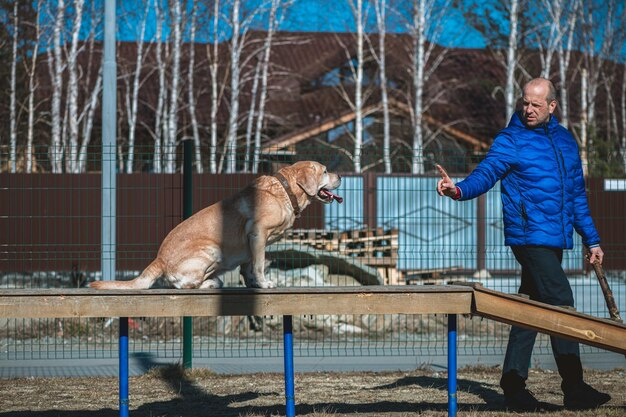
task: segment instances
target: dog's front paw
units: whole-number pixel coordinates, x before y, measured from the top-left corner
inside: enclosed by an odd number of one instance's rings
[[[260,282],[259,288],[275,288],[275,284],[271,281],[267,280]]]

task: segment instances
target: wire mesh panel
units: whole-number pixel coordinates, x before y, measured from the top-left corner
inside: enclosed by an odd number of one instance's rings
[[[437,178],[432,176],[345,174],[339,192],[345,204],[311,205],[281,241],[267,248],[267,277],[280,286],[315,286],[440,283],[455,280],[479,281],[489,288],[515,294],[519,285],[519,269],[510,251],[503,243],[500,199],[498,186],[486,195],[484,201],[457,202],[439,197],[434,190]],[[1,282],[4,288],[80,287],[87,282],[102,278],[99,269],[99,184],[96,175],[42,175],[0,174],[2,185],[2,268]],[[309,356],[348,355],[440,355],[446,352],[445,317],[392,315],[336,316],[295,317],[296,354]],[[118,279],[131,279],[153,259],[164,236],[182,219],[182,178],[180,174],[118,174]],[[118,319],[79,319],[5,320],[0,323],[2,354],[6,359],[111,358],[117,355]],[[199,317],[193,319],[194,356],[207,358],[282,356],[282,317]],[[150,354],[160,358],[181,358],[183,346],[181,318],[130,318],[130,349],[136,354]],[[459,354],[464,355],[503,354],[509,326],[489,320],[462,318],[459,322]],[[593,276],[583,272],[580,238],[576,238],[574,250],[565,252],[564,267],[569,271],[578,311],[607,318],[603,296]],[[256,176],[251,174],[194,174],[194,212],[239,191]],[[626,304],[626,291],[621,271],[610,271],[611,285],[619,306]],[[223,277],[227,286],[243,286],[237,269]],[[605,249],[609,255],[621,254],[621,241],[612,237]],[[549,338],[540,336],[535,353],[549,353]],[[591,207],[595,210],[615,208],[614,206]]]

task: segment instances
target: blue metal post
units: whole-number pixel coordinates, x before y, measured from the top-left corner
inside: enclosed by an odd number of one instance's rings
[[[129,417],[129,366],[128,343],[128,317],[120,317],[119,322],[119,398],[120,417]]]
[[[292,316],[284,316],[283,319],[284,341],[284,365],[286,408],[286,417],[295,417],[295,400],[294,377],[293,354],[293,343],[292,320]]]
[[[457,410],[457,314],[449,314],[448,317],[448,417],[455,417]]]

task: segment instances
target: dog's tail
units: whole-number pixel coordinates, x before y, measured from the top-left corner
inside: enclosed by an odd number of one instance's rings
[[[148,289],[163,273],[163,264],[159,259],[155,259],[138,277],[128,281],[95,281],[90,283],[90,288],[101,289]]]

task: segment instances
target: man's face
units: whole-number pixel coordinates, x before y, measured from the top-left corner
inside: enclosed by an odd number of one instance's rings
[[[534,128],[549,121],[551,115],[556,107],[556,101],[554,100],[548,103],[547,99],[548,91],[548,87],[542,84],[533,84],[526,86],[522,100],[523,107],[522,112],[523,121],[527,127]]]

